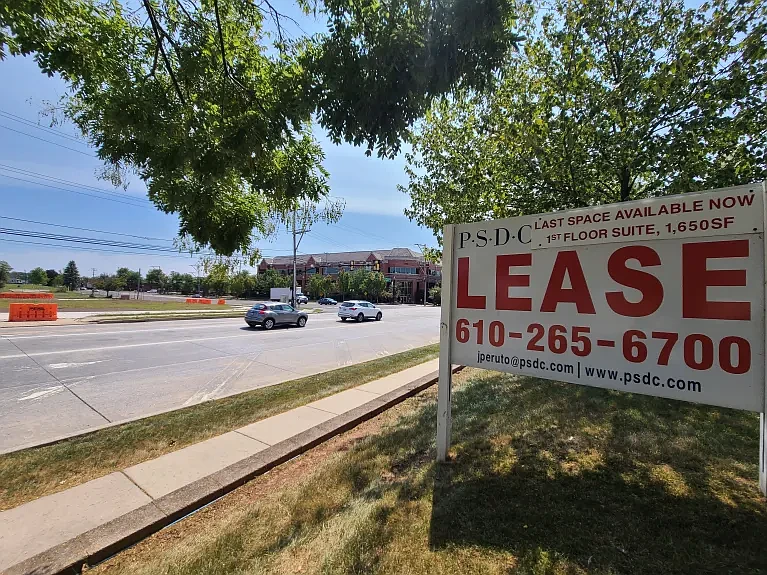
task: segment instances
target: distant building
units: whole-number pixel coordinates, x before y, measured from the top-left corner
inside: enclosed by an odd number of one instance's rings
[[[357,269],[382,272],[387,279],[387,290],[392,292],[397,301],[404,303],[422,303],[424,292],[441,282],[441,265],[424,261],[423,255],[408,248],[395,248],[386,250],[379,250],[344,252],[329,252],[298,255],[296,260],[297,272],[297,282],[303,293],[307,293],[309,280],[314,273],[331,276],[335,279],[341,270],[350,271]],[[263,259],[258,268],[260,272],[272,269],[287,275],[292,274],[293,259],[291,255]]]

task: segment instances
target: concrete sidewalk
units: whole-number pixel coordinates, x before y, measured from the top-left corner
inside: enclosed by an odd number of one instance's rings
[[[0,570],[7,569],[4,573],[72,573],[85,562],[92,564],[137,541],[277,465],[389,408],[435,383],[437,377],[438,359],[425,363],[291,410],[196,444],[0,513]]]

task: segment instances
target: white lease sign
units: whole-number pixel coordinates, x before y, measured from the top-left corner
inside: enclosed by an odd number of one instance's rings
[[[765,183],[568,211],[446,227],[444,237],[438,440],[438,459],[444,460],[450,443],[450,364],[463,365],[762,413],[760,456],[760,488],[767,493],[765,429]]]

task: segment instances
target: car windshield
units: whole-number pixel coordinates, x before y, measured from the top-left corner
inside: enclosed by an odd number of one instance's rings
[[[356,305],[355,303],[349,302],[345,302],[341,304],[341,307],[352,307]]]
[[[256,304],[250,309],[260,310],[264,309],[267,307],[263,304]]]

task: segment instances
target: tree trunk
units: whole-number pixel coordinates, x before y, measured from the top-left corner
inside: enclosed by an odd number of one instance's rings
[[[621,194],[620,201],[630,201],[630,172],[628,166],[623,166],[620,172],[620,176]]]

